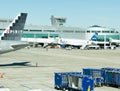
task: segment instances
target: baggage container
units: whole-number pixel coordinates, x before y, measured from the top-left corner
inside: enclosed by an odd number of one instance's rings
[[[68,87],[68,75],[71,74],[81,74],[81,72],[60,72],[58,73],[54,73],[54,85],[55,89],[61,90],[69,88]]]
[[[108,67],[106,68],[101,68],[102,72],[101,74],[104,80],[104,84],[105,82],[106,71],[110,71],[114,70],[114,68],[110,68]]]
[[[106,71],[105,79],[105,83],[106,85],[110,84],[114,84],[113,81],[113,72],[111,71]]]
[[[89,68],[84,68],[83,71],[83,75],[93,76],[91,77],[95,78],[100,78],[101,76],[101,69],[97,69]]]
[[[107,67],[105,68],[101,68],[102,72],[102,76],[104,80],[104,82],[105,84],[107,79],[108,81],[109,78],[106,79],[106,72],[111,71],[120,71],[120,69],[118,68],[113,68]],[[110,74],[109,72],[108,74]]]
[[[68,78],[69,82],[68,89],[70,91],[94,91],[94,82],[93,78],[89,76],[85,76],[80,74],[74,75],[76,74],[71,74],[73,75],[69,75]]]
[[[105,84],[105,85],[109,86],[120,87],[120,71],[116,70],[118,71],[113,70],[115,71],[106,71]]]
[[[117,86],[120,87],[120,70],[119,72],[115,72],[114,75],[114,81]]]
[[[104,80],[102,76],[102,70],[100,69],[86,68],[84,68],[83,71],[83,75],[92,76],[94,80],[94,84],[95,86],[99,86],[99,87],[103,86],[104,82]]]

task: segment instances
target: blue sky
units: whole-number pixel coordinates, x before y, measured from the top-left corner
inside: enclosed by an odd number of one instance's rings
[[[27,22],[29,24],[46,25],[50,25],[50,19],[51,15],[67,17],[67,21],[65,25],[68,26],[82,27],[85,28],[95,24],[98,25],[109,27],[113,28],[120,29],[120,0],[0,0],[0,18],[13,18],[20,12],[26,12],[28,13]]]

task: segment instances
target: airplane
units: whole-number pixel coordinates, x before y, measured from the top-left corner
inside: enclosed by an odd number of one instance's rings
[[[22,31],[24,27],[26,21],[27,15],[27,13],[19,13],[13,20],[10,24],[3,32],[0,37],[0,54],[1,54],[13,51],[19,50],[19,49],[27,47],[29,44],[28,42],[22,41],[21,42],[21,37],[23,32]]]
[[[84,49],[101,49],[99,48],[108,49],[115,49],[116,47],[112,45],[110,45],[110,42],[102,41],[98,41],[98,34],[96,31],[94,35],[93,33],[93,36],[89,39],[91,40],[87,40],[75,39],[70,39],[62,38],[58,38],[58,40],[57,40],[59,45],[64,48],[69,48],[69,49],[73,48]],[[117,41],[117,43],[120,43],[120,42]]]
[[[88,45],[94,44],[94,41],[97,41],[98,35],[98,34],[96,31],[95,33],[90,39],[90,40],[74,39],[61,38],[57,38],[56,42],[57,40],[58,42],[58,43],[61,47],[66,48],[70,47],[71,49],[71,47],[75,47],[79,49],[86,49],[84,48]]]
[[[120,46],[120,40],[109,38],[110,43],[116,45],[116,46]]]

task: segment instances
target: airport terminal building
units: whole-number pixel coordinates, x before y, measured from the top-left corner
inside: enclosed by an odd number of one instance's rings
[[[59,17],[51,16],[51,26],[47,26],[35,25],[30,24],[26,25],[25,26],[23,33],[22,38],[26,39],[29,38],[55,38],[57,37],[68,38],[81,39],[90,40],[91,36],[96,32],[98,33],[98,41],[108,41],[110,37],[111,38],[116,39],[120,39],[120,35],[118,31],[117,31],[113,28],[108,28],[96,25],[91,26],[87,28],[73,27],[68,27],[64,26],[65,21],[66,23],[66,18],[64,17]],[[0,19],[0,33],[2,33],[2,32],[9,24],[12,20],[13,19]]]

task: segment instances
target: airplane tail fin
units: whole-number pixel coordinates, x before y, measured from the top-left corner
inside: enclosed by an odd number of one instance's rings
[[[5,30],[0,37],[2,41],[3,40],[21,40],[22,34],[23,32],[21,31],[23,31],[27,16],[27,13],[19,13],[16,17],[15,19],[14,17],[14,19],[10,24]]]
[[[93,41],[97,41],[98,37],[98,33],[96,31],[95,33],[91,38],[90,40]]]

